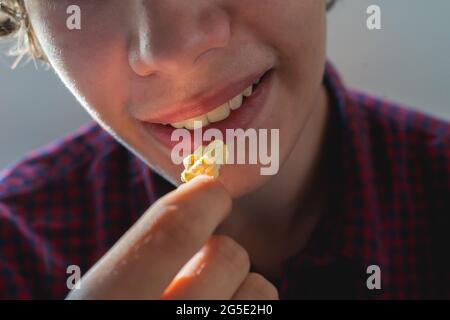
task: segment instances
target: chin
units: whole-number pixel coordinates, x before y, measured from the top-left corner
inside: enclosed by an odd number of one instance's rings
[[[256,191],[267,183],[273,176],[265,175],[261,175],[260,170],[261,167],[258,165],[240,165],[230,166],[230,165],[222,168],[221,173],[219,179],[222,183],[233,199],[237,199],[244,196],[248,195]]]
[[[221,168],[219,178],[218,178],[233,199],[237,199],[246,195],[253,193],[266,184],[273,176],[267,175],[261,175],[260,170],[261,166],[257,165],[226,165]],[[171,164],[167,170],[159,170],[155,169],[158,173],[174,185],[178,186],[182,184],[180,177],[183,167],[181,166],[176,166]]]

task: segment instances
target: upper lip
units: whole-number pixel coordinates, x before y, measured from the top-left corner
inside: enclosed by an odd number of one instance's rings
[[[244,91],[247,88],[252,85],[266,73],[271,68],[269,68],[261,72],[253,73],[240,79],[240,80],[224,85],[217,90],[196,94],[184,102],[171,105],[164,107],[158,114],[146,119],[145,122],[158,123],[163,124],[174,123],[190,119],[207,113],[222,105]]]

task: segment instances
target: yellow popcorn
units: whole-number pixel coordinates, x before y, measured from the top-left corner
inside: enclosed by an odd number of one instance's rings
[[[198,175],[204,174],[216,178],[219,176],[221,165],[225,164],[228,158],[228,150],[226,145],[221,140],[213,140],[206,148],[202,146],[200,147],[193,153],[184,158],[183,163],[185,169],[181,175],[181,180],[184,182],[188,182]]]

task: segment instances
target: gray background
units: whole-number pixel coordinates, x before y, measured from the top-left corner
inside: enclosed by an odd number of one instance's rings
[[[450,23],[448,16],[450,11],[450,0],[341,0],[329,15],[329,26],[328,55],[343,76],[347,85],[399,102],[446,119],[450,119]],[[13,71],[8,68],[12,60],[3,56],[0,59],[0,169],[15,162],[27,152],[55,139],[63,134],[72,131],[87,121],[89,117],[52,71],[36,70],[32,62]],[[371,4],[381,5],[383,29],[379,31],[369,31],[366,27],[366,9]]]

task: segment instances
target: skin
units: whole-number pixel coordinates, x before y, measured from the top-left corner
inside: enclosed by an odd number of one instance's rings
[[[304,246],[320,217],[324,200],[319,191],[323,185],[319,172],[328,120],[328,100],[322,81],[325,62],[326,20],[325,1],[309,0],[272,1],[268,0],[191,0],[126,0],[91,1],[87,0],[28,0],[26,8],[37,38],[50,63],[61,79],[98,123],[149,165],[175,184],[179,184],[180,167],[172,163],[169,150],[141,128],[141,120],[156,115],[167,106],[182,102],[200,92],[206,92],[231,79],[238,79],[270,66],[274,67],[273,81],[268,101],[270,111],[259,115],[262,127],[280,129],[280,170],[277,176],[261,176],[258,166],[225,166],[218,181],[191,183],[154,205],[102,259],[84,279],[86,290],[77,293],[76,297],[193,298],[277,298],[276,289],[266,278],[274,279],[279,276],[281,262]],[[66,7],[72,4],[80,5],[82,13],[82,30],[71,31],[66,28]],[[153,233],[162,234],[160,239],[153,237],[146,244],[153,249],[143,251],[139,258],[120,268],[122,261],[130,261],[132,249]],[[265,276],[249,273],[249,260]],[[119,270],[122,277],[113,277],[111,270]],[[203,221],[197,227],[193,222]]]

